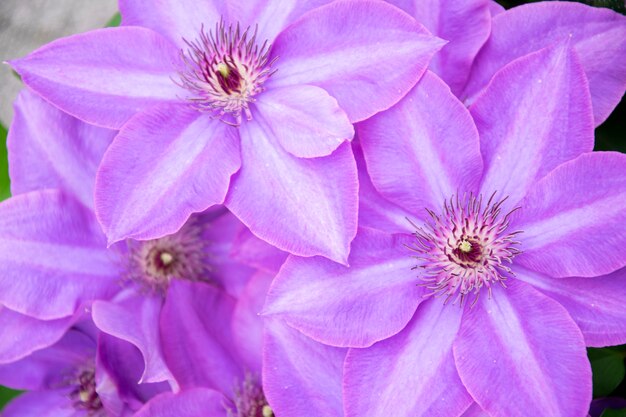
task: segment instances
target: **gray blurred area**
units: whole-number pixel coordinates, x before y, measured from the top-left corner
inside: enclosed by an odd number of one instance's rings
[[[0,62],[11,59],[21,57],[42,45],[61,37],[104,26],[117,11],[117,0],[0,0]],[[0,65],[0,122],[8,127],[13,116],[12,103],[22,86],[20,82],[15,76],[7,65]]]

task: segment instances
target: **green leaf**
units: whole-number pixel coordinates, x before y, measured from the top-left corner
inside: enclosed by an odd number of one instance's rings
[[[626,408],[621,408],[623,409],[607,409],[602,413],[600,417],[626,417]]]
[[[106,25],[106,27],[116,27],[120,25],[121,21],[121,16],[119,12],[117,12],[109,21]]]
[[[21,393],[21,391],[17,391],[1,386],[0,387],[0,410],[12,399]]]
[[[10,182],[8,168],[8,157],[6,145],[7,129],[0,123],[0,201],[1,201],[10,197]]]
[[[593,393],[594,397],[600,397],[607,396],[613,392],[619,385],[624,378],[625,374],[624,357],[624,353],[620,351],[608,348],[595,349],[589,348],[588,355],[591,363],[593,374]]]

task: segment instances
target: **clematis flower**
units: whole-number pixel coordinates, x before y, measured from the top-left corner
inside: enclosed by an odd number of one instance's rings
[[[621,57],[626,53],[626,18],[610,9],[594,7],[574,2],[535,2],[519,6],[506,11],[493,0],[466,0],[453,2],[436,0],[386,0],[408,13],[435,35],[449,42],[430,61],[429,69],[441,77],[450,87],[453,93],[467,104],[473,102],[498,70],[515,59],[566,39],[571,39],[589,83],[592,99],[595,125],[601,124],[620,101],[626,82],[626,65]]]
[[[166,360],[181,390],[164,393],[148,401],[135,416],[144,417],[178,416],[185,417],[223,416],[228,417],[269,417],[285,415],[310,415],[341,416],[341,371],[346,349],[335,348],[317,343],[277,320],[264,320],[259,316],[272,275],[258,272],[249,282],[241,297],[236,300],[210,287],[182,281],[173,282],[165,305],[161,321],[162,342]]]
[[[285,255],[253,236],[246,235],[240,222],[231,214],[220,208],[192,216],[177,233],[146,241],[127,240],[109,248],[90,207],[96,168],[107,141],[112,138],[112,132],[89,126],[61,112],[28,91],[24,91],[16,103],[16,119],[8,136],[14,197],[0,204],[0,243],[5,267],[0,275],[0,320],[3,324],[2,333],[6,337],[0,345],[0,363],[13,362],[53,344],[89,309],[96,324],[101,330],[136,346],[144,356],[145,368],[140,382],[158,382],[168,380],[170,375],[162,359],[158,328],[161,308],[172,280],[181,279],[217,287],[238,297],[255,270],[231,256],[236,239],[250,251],[248,261],[260,266],[268,259],[266,269],[271,270]],[[26,167],[37,165],[40,158],[48,162],[35,171]],[[26,330],[36,332],[33,338]]]
[[[496,73],[487,89],[468,110],[438,77],[429,72],[397,106],[359,125],[358,133],[371,183],[362,180],[360,229],[350,251],[349,268],[319,257],[307,259],[290,256],[270,288],[264,314],[278,316],[291,326],[319,342],[350,348],[345,361],[343,389],[346,416],[383,416],[393,409],[396,416],[445,416],[462,414],[474,401],[492,417],[539,415],[586,417],[591,399],[591,372],[585,348],[626,342],[626,314],[622,302],[626,285],[625,231],[622,225],[626,219],[626,155],[612,152],[592,152],[594,122],[587,79],[570,40],[517,59]]]
[[[90,323],[84,321],[66,333],[60,341],[52,346],[34,353],[16,362],[0,366],[0,383],[18,389],[30,390],[11,401],[5,408],[2,415],[8,417],[39,417],[43,416],[128,417],[146,401],[155,395],[168,389],[166,384],[137,385],[134,380],[141,371],[137,365],[142,363],[136,359],[141,354],[131,345],[121,343],[117,340],[97,332]],[[109,354],[115,352],[115,366],[111,367]]]
[[[370,0],[316,0],[288,3],[276,0],[254,1],[167,1],[150,4],[135,0],[121,0],[120,7],[125,27],[98,30],[56,41],[11,64],[29,87],[63,110],[89,123],[121,130],[103,159],[96,187],[96,212],[110,243],[127,238],[152,239],[176,232],[192,214],[222,202],[256,235],[279,248],[303,256],[322,255],[344,263],[357,223],[357,192],[356,169],[350,147],[354,124],[394,105],[417,82],[435,51],[443,44],[409,16],[386,3]]]

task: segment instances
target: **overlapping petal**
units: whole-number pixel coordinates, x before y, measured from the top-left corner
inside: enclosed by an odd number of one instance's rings
[[[489,3],[489,7],[492,18],[506,11],[505,8],[501,5],[495,0],[490,0]]]
[[[20,74],[24,83],[47,100],[68,113],[82,120],[104,127],[118,129],[133,115],[158,103],[176,101],[183,90],[172,81],[171,77],[176,77],[176,71],[179,60],[179,52],[173,44],[152,30],[136,27],[123,27],[97,30],[60,39],[44,46],[22,59],[10,61],[11,66]]]
[[[250,279],[241,296],[238,300],[233,313],[232,324],[232,332],[234,340],[233,349],[237,351],[247,370],[254,375],[261,375],[262,352],[264,321],[259,315],[263,308],[267,292],[274,276],[263,272],[259,272]]]
[[[174,44],[181,48],[188,47],[183,40],[194,41],[198,38],[201,27],[211,30],[226,12],[224,1],[169,0],[160,0],[152,1],[148,4],[142,0],[120,0],[119,5],[123,25],[140,26],[151,29],[167,38]]]
[[[236,358],[232,343],[231,321],[235,303],[230,296],[209,285],[172,280],[162,312],[160,322],[162,350],[168,366],[181,388],[204,387],[215,389],[227,395],[232,393],[236,382],[243,380],[243,371]]]
[[[52,346],[32,353],[20,360],[0,365],[0,384],[11,387],[15,389],[36,391],[57,388],[63,384],[68,369],[74,369],[88,362],[89,358],[93,358],[95,351],[95,341],[82,332],[72,329],[65,334],[59,341]],[[25,328],[26,334],[30,337],[38,337],[31,328]]]
[[[14,197],[0,205],[0,261],[3,266],[0,276],[0,303],[14,311],[41,319],[50,320],[73,315],[82,304],[95,299],[107,299],[117,291],[120,267],[115,254],[106,250],[106,242],[92,214],[80,203],[58,191],[50,190],[32,192]]]
[[[398,9],[382,2],[371,0],[357,1],[339,0],[313,10],[291,25],[278,36],[271,52],[271,57],[279,57],[276,66],[279,70],[268,83],[270,87],[304,84],[311,84],[324,88],[337,100],[352,122],[360,121],[392,106],[404,96],[423,74],[433,54],[445,43],[433,36],[417,22]]]
[[[222,203],[227,192],[231,175],[237,171],[240,165],[239,144],[236,130],[222,122],[180,105],[162,105],[137,116],[125,125],[106,152],[96,180],[96,213],[110,242],[118,241],[125,238],[152,239],[176,232],[194,212],[203,211],[212,205]]]
[[[3,364],[17,361],[36,351],[52,345],[60,339],[74,322],[74,318],[71,316],[59,319],[46,321],[36,319],[10,310],[5,307],[0,307],[0,364]]]
[[[624,309],[624,299],[626,299],[626,267],[607,275],[590,278],[573,277],[556,279],[516,267],[517,276],[522,280],[530,284],[565,307],[582,332],[587,346],[602,347],[612,345],[620,345],[626,343],[626,309]]]
[[[457,96],[461,93],[469,75],[470,69],[476,55],[489,36],[491,25],[490,0],[471,0],[467,1],[445,0],[386,0],[408,13],[435,35],[450,42],[434,55],[430,63],[429,68],[443,79]]]
[[[328,157],[307,159],[297,158],[284,151],[271,131],[270,122],[256,114],[253,123],[245,123],[240,127],[242,162],[242,168],[233,179],[225,204],[254,234],[278,248],[300,256],[322,255],[340,262],[345,262],[349,251],[349,244],[356,233],[358,188],[356,167],[349,143],[344,144]]]
[[[462,415],[461,417],[489,417],[489,416],[477,403],[473,403]]]
[[[463,383],[476,402],[492,417],[503,417],[537,415],[548,415],[556,417],[586,417],[591,397],[591,370],[587,357],[582,334],[565,309],[560,305],[523,282],[511,281],[506,289],[495,287],[491,299],[482,297],[476,306],[465,314],[453,350],[456,365]]]
[[[123,340],[105,333],[99,333],[96,358],[96,390],[103,406],[110,414],[121,417],[129,417],[146,402],[153,397],[163,392],[167,392],[176,387],[172,381],[156,383],[138,383],[145,370],[142,354],[136,346]]]
[[[93,198],[96,170],[107,147],[113,139],[115,131],[91,126],[67,115],[25,88],[14,102],[15,114],[7,139],[12,194],[14,195],[45,188],[58,188],[74,196],[87,207],[93,208]]]
[[[481,138],[481,150],[485,163],[485,171],[482,187],[483,194],[490,195],[496,191],[502,196],[508,196],[508,205],[513,206],[520,201],[534,182],[562,163],[593,149],[593,124],[589,94],[583,69],[568,42],[563,42],[519,59],[498,72],[487,89],[470,108]]]
[[[210,270],[208,278],[210,281],[222,288],[231,295],[235,297],[239,297],[247,284],[256,271],[254,267],[242,264],[240,260],[235,257],[233,253],[236,249],[236,239],[243,230],[247,230],[243,225],[232,213],[226,212],[212,219],[208,219],[209,215],[206,211],[200,215],[201,221],[208,222],[203,233],[203,237],[208,243]],[[261,240],[261,243],[271,247],[271,246]]]
[[[434,209],[441,207],[443,201],[458,192],[468,192],[477,189],[482,171],[478,134],[469,113],[437,76],[427,72],[415,88],[399,103],[387,112],[378,115],[358,125],[358,133],[370,176],[375,187],[384,197],[407,210],[414,216],[428,216],[424,208]]]
[[[497,71],[513,60],[558,42],[570,39],[573,47],[580,59],[590,86],[595,124],[598,125],[605,120],[619,102],[626,88],[626,60],[622,59],[626,52],[626,17],[605,8],[592,7],[573,2],[549,2],[545,1],[520,6],[499,14],[493,19],[491,36],[477,57],[466,91],[467,96],[474,97],[482,90]]]
[[[353,244],[347,267],[320,257],[308,258],[289,257],[269,290],[264,314],[277,314],[288,323],[314,339],[331,345],[347,347],[364,347],[397,333],[408,323],[421,300],[423,289],[417,285],[416,273],[411,268],[417,263],[411,256],[411,251],[403,245],[413,242],[409,235],[391,235],[361,228]]]
[[[307,85],[296,85],[273,89],[259,96],[256,105],[263,117],[272,122],[268,125],[283,148],[294,156],[309,158],[325,156],[329,155],[346,140],[351,140],[354,135],[354,130],[344,111],[339,106],[336,100],[321,88]]]
[[[626,178],[626,155],[615,152],[596,152],[585,154],[574,160],[560,166],[538,183],[521,204],[520,218],[516,222],[516,226],[523,231],[523,252],[515,261],[531,269],[554,277],[582,276],[587,277],[607,274],[626,265],[623,249],[626,244]]]
[[[226,0],[227,7],[230,20],[234,22],[239,22],[242,27],[250,26],[255,28],[258,24],[258,31],[257,38],[262,41],[267,40],[272,43],[278,33],[307,11],[330,2],[334,0],[309,0],[305,1],[295,0]]]
[[[368,173],[363,155],[358,143],[353,145],[359,177],[359,225],[363,227],[376,229],[388,233],[402,233],[413,232],[412,226],[408,220],[410,214],[405,210],[381,196],[372,183]]]
[[[142,354],[144,362],[144,370],[137,383],[152,383],[166,381],[173,378],[164,362],[160,345],[159,320],[163,301],[160,295],[128,294],[123,298],[118,297],[111,302],[98,301],[93,304],[92,315],[94,322],[99,329],[108,334],[128,342],[137,347]]]
[[[263,378],[264,392],[276,416],[314,416],[343,417],[341,396],[342,368],[346,350],[317,343],[276,318],[271,318],[266,321],[263,355],[264,363]]]
[[[455,305],[444,305],[443,299],[430,299],[420,305],[413,319],[399,334],[378,343],[367,349],[351,349],[346,357],[344,390],[346,417],[368,416],[375,417],[386,417],[392,409],[395,416],[438,417],[458,416],[468,407],[472,400],[459,379],[452,354],[452,344],[457,334],[461,322],[462,310]]]
[[[156,397],[149,402],[136,413],[133,417],[199,417],[204,416],[227,417],[228,415],[224,404],[226,400],[223,395],[216,391],[204,388],[197,388],[184,390],[177,394],[169,393],[164,393]]]
[[[288,254],[270,245],[257,237],[247,228],[242,228],[233,243],[233,248],[232,255],[237,261],[247,265],[275,275],[287,258]]]

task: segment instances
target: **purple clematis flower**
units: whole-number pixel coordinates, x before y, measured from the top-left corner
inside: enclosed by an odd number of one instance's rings
[[[499,71],[468,111],[439,78],[429,72],[397,106],[359,125],[358,132],[371,183],[362,172],[360,229],[350,251],[349,268],[324,259],[289,257],[270,289],[264,313],[279,315],[291,326],[318,341],[336,346],[351,347],[346,357],[343,390],[346,416],[386,416],[391,408],[397,416],[445,416],[462,414],[474,401],[492,417],[539,415],[586,417],[591,399],[591,371],[584,347],[626,343],[626,314],[622,301],[626,293],[626,229],[626,155],[612,152],[592,152],[594,120],[586,75],[571,41],[564,41],[515,60]]]
[[[16,118],[9,135],[9,147],[14,197],[0,204],[0,242],[5,267],[0,275],[0,318],[3,340],[0,344],[0,363],[13,362],[54,343],[89,310],[96,324],[101,330],[135,345],[144,356],[145,368],[140,382],[158,382],[170,379],[170,374],[162,359],[158,328],[160,313],[170,282],[177,278],[217,287],[237,297],[258,267],[275,272],[286,255],[247,232],[241,223],[231,214],[220,208],[193,215],[178,232],[156,239],[141,241],[128,240],[108,247],[90,206],[96,168],[106,146],[113,136],[113,132],[87,125],[63,113],[25,89],[16,103]],[[37,164],[38,170],[26,169]]]
[[[247,1],[163,1],[150,4],[136,0],[119,1],[125,27],[94,31],[56,41],[11,64],[29,87],[61,109],[89,123],[121,130],[106,154],[99,171],[96,192],[96,212],[110,243],[126,238],[151,239],[176,232],[192,214],[222,202],[258,236],[281,249],[303,256],[322,255],[344,263],[357,226],[357,173],[349,142],[354,134],[352,125],[394,105],[419,80],[431,57],[444,43],[399,9],[375,0]]]

